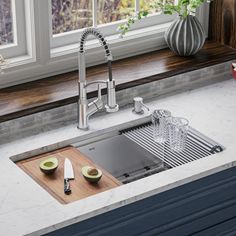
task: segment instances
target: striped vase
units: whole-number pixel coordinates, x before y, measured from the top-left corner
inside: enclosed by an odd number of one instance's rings
[[[174,21],[172,25],[168,28],[165,34],[165,39],[167,44],[172,51],[177,54],[181,56],[188,56],[196,54],[202,47],[205,41],[205,34],[202,26],[199,21],[195,16],[190,15],[185,18],[179,17],[178,17],[176,21]]]

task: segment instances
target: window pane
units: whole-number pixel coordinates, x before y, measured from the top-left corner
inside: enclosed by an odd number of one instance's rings
[[[1,0],[0,7],[0,46],[3,45],[10,44],[8,43],[13,43],[13,28],[11,4],[11,0]]]
[[[98,24],[102,24],[117,21],[122,19],[126,19],[128,16],[133,14],[135,9],[135,1],[133,0],[98,0]]]
[[[70,31],[79,29],[92,26],[93,25],[92,18],[92,0],[51,0],[52,6],[52,26],[53,34],[57,34]]]
[[[155,0],[140,0],[140,9],[143,10],[151,10],[151,12],[157,12],[155,10],[150,7],[150,5],[154,4],[155,2]]]
[[[154,6],[156,1],[157,0],[140,0],[140,9],[143,10],[147,10],[151,13],[155,13],[160,11],[161,10],[153,8],[150,6]],[[175,0],[170,0],[167,2],[175,3]]]

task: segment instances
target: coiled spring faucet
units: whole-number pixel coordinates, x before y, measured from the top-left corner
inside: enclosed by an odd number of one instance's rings
[[[107,112],[115,112],[119,110],[118,104],[116,104],[115,83],[112,77],[112,68],[111,64],[112,60],[112,55],[106,41],[101,33],[97,29],[93,28],[86,28],[82,34],[80,42],[79,57],[79,79],[78,84],[79,88],[78,111],[78,128],[84,130],[88,130],[88,120],[91,115],[95,113],[99,110],[103,108],[103,102],[101,96],[101,84],[106,84],[107,90],[107,103],[105,106]],[[105,50],[108,68],[108,80],[100,80],[88,83],[86,81],[85,51],[84,46],[86,40],[89,35],[93,35],[99,40],[101,45],[103,46]],[[88,104],[87,95],[87,87],[92,84],[98,84],[98,96],[95,100]]]

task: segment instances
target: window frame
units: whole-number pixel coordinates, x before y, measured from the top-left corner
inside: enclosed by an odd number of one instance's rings
[[[11,58],[9,61],[9,65],[4,74],[0,76],[0,88],[6,87],[39,79],[67,72],[78,69],[78,45],[79,37],[76,37],[76,43],[72,43],[58,47],[51,47],[51,28],[50,21],[51,15],[50,0],[21,0],[25,2],[25,7],[30,9],[30,11],[26,11],[26,34],[27,48],[26,52],[20,56]],[[166,44],[164,38],[164,33],[171,23],[172,23],[174,16],[161,24],[155,25],[156,16],[151,16],[136,24],[136,28],[127,33],[123,39],[119,38],[117,33],[105,37],[110,45],[114,60],[123,58],[165,48]],[[104,53],[99,44],[96,40],[90,40],[86,45],[86,66],[90,66],[100,64],[105,62]],[[206,27],[207,25],[208,8],[204,6],[199,9],[197,16],[199,16]],[[103,29],[98,26],[99,29],[103,32],[106,27],[105,25]],[[169,16],[157,15],[164,18]]]
[[[26,41],[25,12],[25,5],[23,0],[11,0],[12,21],[13,27],[13,43],[11,43],[1,46],[1,54],[5,56],[3,57],[10,58],[15,57],[26,53]]]

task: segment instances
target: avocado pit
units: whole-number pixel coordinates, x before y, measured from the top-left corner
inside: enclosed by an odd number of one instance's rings
[[[88,174],[89,175],[95,176],[98,175],[98,170],[95,168],[90,168],[90,170],[89,168],[87,172]]]
[[[102,175],[102,171],[96,168],[88,166],[84,166],[83,168],[82,166],[82,174],[87,181],[91,183],[96,183],[101,179]]]

